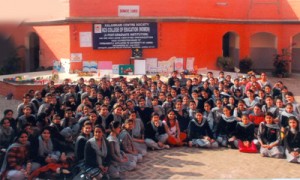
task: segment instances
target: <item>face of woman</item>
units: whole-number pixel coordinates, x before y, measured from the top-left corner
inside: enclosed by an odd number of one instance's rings
[[[242,123],[246,125],[250,122],[249,121],[248,117],[244,116],[242,116]]]
[[[289,124],[290,128],[295,129],[297,128],[297,124],[296,120],[289,120]]]
[[[19,143],[23,144],[27,144],[26,143],[28,139],[28,135],[25,133],[21,134],[21,135],[18,140],[19,142]]]
[[[224,107],[223,112],[226,117],[230,117],[230,110],[226,108],[225,109]]]
[[[172,120],[175,119],[175,113],[172,111],[168,113],[168,118]]]
[[[49,130],[44,130],[42,133],[42,137],[45,141],[49,140],[51,135]]]
[[[120,126],[118,127],[113,130],[117,135],[120,134],[121,128]]]
[[[102,138],[103,134],[102,130],[100,129],[102,128],[95,128],[94,133],[95,140],[96,139],[98,140]]]
[[[265,117],[266,124],[267,123],[268,124],[272,124],[273,122],[273,117],[272,117],[268,115]]]
[[[3,122],[2,127],[5,128],[5,129],[10,127],[10,121],[7,119],[3,120]]]
[[[87,125],[83,127],[83,133],[87,135],[89,135],[91,133],[92,127],[89,125]]]
[[[119,107],[115,109],[114,112],[115,114],[120,115],[122,114],[122,109],[123,108]]]
[[[181,110],[182,108],[182,103],[181,102],[177,102],[175,106],[177,110]]]
[[[202,122],[203,116],[201,113],[196,113],[196,115],[195,116],[198,122]]]
[[[285,112],[292,113],[293,111],[293,107],[289,105],[287,106],[286,106],[285,110],[287,111]]]

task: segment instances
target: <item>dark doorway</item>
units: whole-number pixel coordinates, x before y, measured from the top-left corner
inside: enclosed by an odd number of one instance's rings
[[[39,61],[40,61],[39,57],[40,51],[39,38],[37,34],[35,33],[30,33],[29,38],[29,64],[25,66],[29,67],[25,69],[27,69],[27,71],[36,71],[39,67]]]
[[[229,57],[230,55],[230,33],[226,33],[223,37],[223,57]]]
[[[239,35],[234,32],[227,32],[227,33],[223,35],[222,43],[223,57],[229,57],[233,60],[234,64],[234,66],[238,67],[239,59]]]

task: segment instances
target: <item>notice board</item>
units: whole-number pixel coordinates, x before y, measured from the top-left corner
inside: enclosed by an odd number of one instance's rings
[[[149,23],[115,23],[93,24],[93,49],[121,49],[144,48],[157,48],[157,22],[151,22]]]

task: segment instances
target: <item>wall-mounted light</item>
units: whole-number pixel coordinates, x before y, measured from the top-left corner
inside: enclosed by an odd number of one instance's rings
[[[219,6],[227,6],[229,4],[226,2],[216,2],[216,5]]]

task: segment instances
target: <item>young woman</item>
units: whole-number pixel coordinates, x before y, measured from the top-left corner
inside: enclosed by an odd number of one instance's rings
[[[113,178],[119,178],[120,176],[120,172],[130,171],[134,169],[135,169],[137,161],[136,163],[135,159],[129,157],[125,155],[125,153],[120,150],[120,144],[118,138],[119,133],[120,135],[121,127],[121,123],[118,121],[113,121],[110,123],[110,127],[111,131],[110,134],[107,138],[109,147],[109,152],[111,156],[111,164],[109,168],[109,175]]]
[[[249,113],[248,109],[247,109],[244,101],[242,100],[241,99],[238,103],[238,105],[234,110],[233,116],[237,118],[237,120],[241,121],[241,118],[243,114],[249,114]]]
[[[289,102],[286,106],[284,111],[280,114],[279,119],[279,123],[281,128],[281,132],[284,132],[286,127],[289,125],[289,118],[293,116],[297,119],[299,119],[299,115],[298,114],[294,112],[293,107],[294,106],[290,103]]]
[[[10,124],[10,120],[7,118],[3,118],[0,122],[0,152],[1,150],[0,154],[3,159],[2,154],[3,152],[4,154],[6,150],[13,141],[13,140],[15,136],[15,132],[11,126]],[[0,162],[2,162],[1,159]]]
[[[75,144],[75,153],[76,161],[80,161],[84,159],[84,148],[87,141],[91,138],[92,138],[92,126],[91,122],[87,121],[85,121],[82,128],[80,135],[77,138]]]
[[[190,121],[189,114],[187,111],[182,108],[182,102],[179,98],[177,101],[176,99],[175,107],[174,111],[173,111],[176,116],[177,122],[178,120],[179,127],[181,132],[186,133],[187,133],[187,128]]]
[[[145,143],[144,136],[144,132],[145,130],[143,122],[138,118],[135,116],[137,116],[136,111],[131,111],[130,114],[129,119],[132,119],[133,121],[133,127],[131,131],[131,134],[133,141],[134,146],[137,148],[138,152],[144,156],[147,154],[147,145]]]
[[[261,153],[263,157],[267,157],[282,158],[283,156],[283,149],[280,145],[280,129],[278,125],[274,123],[273,118],[273,114],[269,112],[265,114],[265,122],[261,122],[258,132],[258,140],[260,144],[260,153]]]
[[[234,139],[233,137],[235,133],[236,123],[237,125],[237,119],[233,116],[230,113],[230,108],[226,106],[224,106],[223,109],[223,114],[222,114],[218,125],[217,126],[216,135],[218,143],[223,146],[227,147],[228,144],[231,148],[235,148],[237,145],[234,144]]]
[[[255,128],[255,137],[257,134],[258,128],[261,122],[263,122],[265,120],[265,116],[261,109],[261,106],[258,104],[257,103],[254,107],[253,112],[249,114],[249,118],[250,122],[252,122],[254,124]]]
[[[177,119],[176,118],[175,112],[174,110],[170,110],[167,112],[167,116],[166,119],[162,122],[167,126],[168,140],[168,144],[172,145],[173,146],[181,146],[183,145],[183,141],[185,140],[187,136],[186,133],[181,132],[179,123]]]
[[[29,151],[30,145],[28,141],[28,135],[25,131],[21,131],[16,137],[16,141],[11,145],[9,147],[6,152],[1,169],[1,172],[0,177],[4,179],[25,179],[30,174],[32,170],[38,167],[38,165],[34,164],[29,164],[30,160]]]
[[[300,140],[299,125],[299,121],[294,117],[289,117],[288,123],[289,125],[290,126],[286,129],[284,141],[285,151],[286,159],[287,157],[288,162],[299,163],[300,163]]]
[[[145,129],[145,142],[147,146],[153,150],[164,149],[168,149],[169,147],[169,145],[164,144],[166,143],[168,139],[167,128],[165,124],[159,119],[159,115],[156,113],[152,113],[152,117],[151,121],[146,124]]]
[[[235,136],[238,141],[238,147],[240,152],[251,153],[256,153],[257,151],[257,149],[255,143],[253,142],[254,138],[254,128],[255,128],[254,124],[250,121],[248,116],[246,115],[242,115],[242,122],[238,122],[236,127],[236,131]]]
[[[118,137],[120,142],[121,150],[125,152],[127,156],[133,159],[137,162],[142,162],[142,154],[140,154],[135,146],[134,147],[133,140],[130,134],[132,129],[133,129],[133,120],[131,119],[127,119],[124,124],[123,126],[123,130],[121,131],[119,136]]]
[[[208,123],[207,119],[204,117],[200,111],[197,111],[195,117],[196,118],[191,121],[190,122],[188,128],[188,133],[189,147],[195,146],[197,147],[216,148],[218,147],[218,143],[213,139],[213,135]]]
[[[96,125],[94,129],[94,137],[88,140],[85,145],[84,150],[84,160],[88,170],[88,168],[95,168],[100,170],[100,173],[94,175],[96,179],[100,179],[104,176],[103,175],[108,173],[110,163],[110,159],[109,152],[108,144],[105,138],[105,132],[104,128],[100,125]]]

